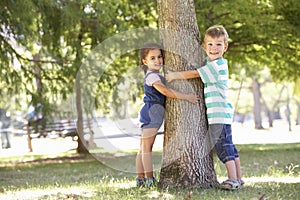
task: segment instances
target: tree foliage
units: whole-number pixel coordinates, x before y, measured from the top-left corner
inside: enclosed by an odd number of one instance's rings
[[[95,47],[106,39],[117,33],[133,28],[149,26],[155,22],[155,3],[151,2],[146,5],[139,1],[127,0],[121,2],[117,0],[105,1],[84,0],[78,1],[35,0],[19,1],[5,0],[0,3],[1,8],[0,25],[1,23],[0,37],[1,69],[0,74],[6,78],[1,80],[1,93],[7,95],[22,94],[26,94],[28,103],[36,103],[41,101],[46,105],[55,105],[55,102],[67,97],[67,95],[73,92],[74,82],[82,61],[91,51]],[[114,67],[108,68],[99,81],[100,93],[94,94],[104,100],[95,105],[105,107],[110,93],[103,94],[103,91],[109,91],[119,79],[117,77],[129,70],[123,62],[136,63],[136,59],[114,62]],[[36,77],[35,70],[37,68],[41,71],[42,91],[37,92],[35,82]]]
[[[299,78],[299,61],[295,59],[299,54],[299,38],[299,20],[296,20],[299,16],[300,3],[291,0],[285,1],[276,0],[248,1],[237,0],[224,1],[220,0],[212,1],[201,0],[196,2],[198,17],[198,21],[201,33],[209,26],[216,24],[223,24],[229,32],[230,40],[228,52],[225,56],[230,61],[231,73],[240,74],[241,69],[246,69],[247,75],[251,77],[266,66],[270,68],[272,75],[275,80],[280,81],[287,79],[293,80]]]
[[[45,107],[55,109],[55,104],[66,98],[73,91],[76,75],[83,60],[95,47],[110,37],[128,30],[144,27],[150,27],[157,28],[157,1],[131,0],[122,1],[118,0],[105,1],[87,0],[72,1],[56,0],[1,0],[0,5],[0,73],[2,78],[0,82],[0,92],[3,99],[0,107],[5,107],[8,102],[12,104],[19,101],[23,98],[29,103],[35,103],[42,101]],[[247,76],[259,75],[259,71],[266,67],[270,69],[273,79],[279,82],[284,81],[296,81],[300,75],[299,64],[299,16],[300,5],[298,1],[265,0],[255,1],[231,0],[227,1],[221,0],[196,0],[195,3],[198,23],[201,35],[208,26],[215,24],[223,24],[228,30],[230,37],[230,43],[228,53],[224,55],[229,61],[230,73],[239,75],[244,68]],[[138,66],[136,51],[117,59],[107,68],[99,80],[98,88],[93,95],[96,107],[100,107],[106,112],[110,112],[107,102],[112,101],[113,90],[120,81],[121,76],[131,70],[131,66]],[[41,89],[37,90],[36,79],[41,76]],[[136,95],[131,95],[134,100],[139,97],[141,92]]]

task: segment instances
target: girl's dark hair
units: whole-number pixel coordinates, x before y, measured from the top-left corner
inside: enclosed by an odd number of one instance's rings
[[[163,54],[162,47],[162,46],[156,43],[148,43],[146,44],[142,47],[141,47],[139,51],[140,57],[140,65],[144,72],[144,74],[146,74],[148,69],[147,65],[144,65],[143,63],[143,59],[146,59],[146,57],[148,54],[150,50],[159,49],[160,49],[162,54]]]

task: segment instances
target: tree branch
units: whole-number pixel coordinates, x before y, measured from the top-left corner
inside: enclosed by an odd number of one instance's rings
[[[50,63],[54,64],[63,65],[64,63],[63,61],[55,60],[37,60],[29,58],[24,57],[18,53],[6,39],[5,37],[4,37],[0,34],[1,37],[3,42],[4,42],[15,55],[19,60],[23,60],[31,62],[46,63]]]

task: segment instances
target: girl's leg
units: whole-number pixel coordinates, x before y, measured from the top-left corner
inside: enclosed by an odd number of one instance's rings
[[[152,149],[157,133],[158,129],[156,128],[151,128],[147,129],[143,129],[142,136],[142,161],[145,173],[147,178],[152,178],[153,176],[153,172],[152,153]]]
[[[140,144],[140,149],[138,153],[137,152],[136,161],[136,169],[138,178],[144,178],[145,174],[144,173],[144,169],[142,159],[142,139],[141,137]]]

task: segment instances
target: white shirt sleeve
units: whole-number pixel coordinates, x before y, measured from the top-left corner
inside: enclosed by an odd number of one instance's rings
[[[149,74],[146,78],[146,83],[148,86],[152,86],[155,82],[160,81],[161,81],[161,80],[158,74],[154,73]]]

